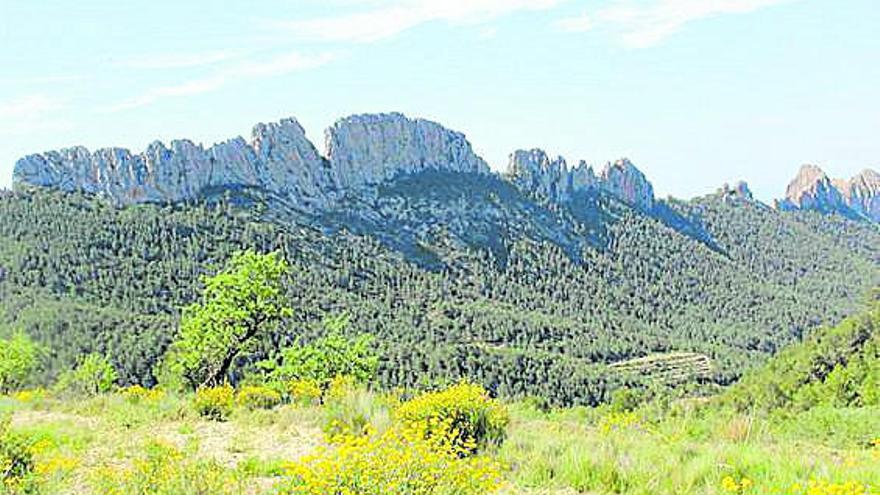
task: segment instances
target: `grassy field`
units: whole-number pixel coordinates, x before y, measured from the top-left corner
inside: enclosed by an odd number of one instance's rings
[[[702,401],[679,401],[668,404],[650,404],[634,411],[615,411],[608,407],[544,411],[527,402],[504,404],[510,415],[506,439],[499,445],[487,446],[479,456],[498,469],[490,485],[500,493],[553,494],[738,494],[880,494],[880,408],[816,409],[805,413],[758,416],[728,412]],[[264,409],[236,405],[222,422],[198,415],[193,405],[193,397],[156,393],[135,396],[117,392],[84,399],[58,400],[37,392],[24,392],[0,398],[0,414],[11,418],[11,431],[27,440],[34,454],[39,492],[72,494],[95,493],[313,493],[286,490],[284,483],[297,461],[351,447],[332,442],[332,425],[356,424],[364,437],[376,437],[389,430],[399,407],[398,399],[353,388],[337,400],[319,404],[286,404]],[[138,476],[147,479],[137,491],[126,479]],[[472,491],[445,491],[436,493],[480,493]],[[16,487],[5,486],[6,492],[16,493]]]

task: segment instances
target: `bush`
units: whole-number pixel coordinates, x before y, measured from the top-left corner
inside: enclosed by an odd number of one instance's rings
[[[107,465],[95,471],[90,480],[92,489],[96,493],[168,495],[191,494],[234,495],[244,491],[240,480],[231,472],[214,461],[198,460],[170,445],[158,442],[153,442],[147,445],[145,454],[130,465]]]
[[[57,392],[88,396],[92,396],[110,391],[118,376],[116,370],[106,357],[96,353],[92,353],[84,357],[79,363],[76,368],[61,375],[56,386]]]
[[[139,385],[133,385],[119,390],[119,394],[126,398],[130,402],[134,404],[145,402],[155,402],[160,400],[166,395],[162,389],[155,388],[149,389]]]
[[[305,495],[331,493],[348,493],[362,495],[401,495],[434,494],[479,495],[495,492],[502,483],[501,470],[496,462],[484,456],[461,458],[451,451],[435,448],[434,444],[418,436],[413,437],[393,428],[380,436],[350,436],[340,439],[338,447],[300,460],[286,466],[286,479],[275,486],[276,493],[288,495]]]
[[[290,402],[302,405],[316,405],[321,401],[322,395],[322,391],[317,381],[305,379],[288,381],[287,390]]]
[[[34,473],[35,466],[34,455],[31,443],[25,438],[10,430],[10,421],[7,417],[0,419],[0,473],[1,493],[19,493],[23,494],[36,493],[38,489],[37,479]]]
[[[322,411],[324,415],[324,433],[331,442],[336,442],[339,437],[354,435],[367,435],[377,431],[384,432],[390,427],[391,417],[387,401],[361,386],[357,386],[352,382],[341,379],[334,379],[329,390]]]
[[[265,371],[268,381],[285,382],[296,380],[312,380],[325,387],[334,377],[345,376],[362,383],[369,381],[374,375],[378,365],[378,357],[372,349],[373,337],[367,333],[354,338],[346,338],[340,333],[348,324],[348,317],[343,315],[325,320],[324,325],[328,332],[326,336],[308,345],[298,343],[281,351],[279,360],[265,360],[257,364]]]
[[[233,406],[234,392],[233,388],[229,384],[215,387],[204,387],[197,390],[194,399],[194,406],[199,415],[215,420],[220,421],[225,420],[231,414]]]
[[[253,385],[241,387],[237,392],[236,397],[237,403],[251,410],[258,409],[270,409],[281,403],[282,399],[281,394],[271,388],[264,386]]]
[[[0,340],[0,392],[5,393],[20,389],[28,383],[37,367],[39,359],[39,350],[36,344],[27,336],[23,333],[18,333],[8,339]]]
[[[485,389],[478,385],[467,383],[461,383],[441,391],[427,392],[404,403],[396,410],[396,415],[406,429],[417,433],[424,438],[447,441],[459,455],[469,455],[489,445],[500,445],[506,437],[506,431],[509,421],[509,414],[503,405],[489,397]]]

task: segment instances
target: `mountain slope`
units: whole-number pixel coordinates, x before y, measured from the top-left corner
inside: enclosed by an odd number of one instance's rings
[[[766,408],[793,406],[806,409],[821,404],[840,406],[863,406],[880,405],[880,298],[864,313],[848,318],[836,326],[820,329],[804,342],[792,346],[770,360],[767,365],[746,376],[743,380],[727,393],[725,399],[740,407],[745,408],[755,406]]]
[[[378,378],[388,385],[404,385],[469,376],[506,395],[541,395],[560,403],[603,401],[621,383],[643,383],[652,373],[620,373],[618,363],[654,354],[687,353],[699,356],[700,374],[682,378],[727,383],[819,325],[836,322],[854,310],[865,291],[880,284],[880,226],[861,217],[772,209],[753,199],[744,183],[692,201],[657,200],[648,179],[626,159],[607,164],[597,175],[584,163],[570,169],[562,158],[551,160],[540,150],[513,153],[508,174],[491,174],[462,135],[433,123],[392,115],[347,117],[330,129],[327,156],[319,156],[293,119],[255,128],[252,141],[236,140],[206,149],[180,141],[136,155],[118,150],[50,152],[25,158],[16,166],[16,192],[0,196],[0,281],[4,322],[22,327],[54,348],[47,377],[68,366],[78,353],[94,349],[111,355],[126,382],[152,382],[151,367],[173,335],[178,309],[197,294],[200,274],[211,272],[237,249],[281,250],[295,268],[288,290],[298,313],[275,340],[315,336],[314,322],[325,312],[350,312],[354,330],[375,333],[384,356]]]

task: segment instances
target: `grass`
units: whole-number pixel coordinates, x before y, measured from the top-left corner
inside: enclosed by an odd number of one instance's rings
[[[526,403],[508,403],[511,419],[506,441],[488,453],[505,467],[503,493],[677,495],[742,493],[803,495],[810,480],[841,484],[851,482],[870,487],[869,491],[815,491],[811,493],[880,493],[880,408],[816,409],[802,413],[780,413],[753,416],[728,412],[693,402],[678,402],[662,409],[650,406],[631,412],[613,411],[609,406],[543,411]],[[11,414],[14,430],[32,439],[45,493],[102,493],[100,477],[117,476],[132,480],[123,493],[172,493],[196,479],[206,487],[228,485],[241,493],[271,493],[287,463],[328,447],[324,428],[331,421],[371,426],[372,431],[386,431],[395,401],[360,389],[330,405],[281,405],[267,410],[236,406],[226,421],[212,421],[195,414],[192,397],[169,394],[150,400],[135,401],[116,393],[83,400],[42,399],[25,401],[0,397],[0,414]],[[153,476],[174,478],[178,488],[138,492]],[[166,464],[152,465],[158,455]]]

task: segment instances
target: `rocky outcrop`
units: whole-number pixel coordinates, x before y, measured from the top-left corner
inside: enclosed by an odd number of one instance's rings
[[[171,203],[195,199],[210,190],[234,189],[250,187],[263,189],[307,205],[325,201],[329,178],[324,161],[306,137],[302,128],[295,119],[285,119],[278,123],[256,125],[250,143],[240,137],[220,143],[206,149],[188,140],[174,140],[168,146],[158,141],[152,143],[141,154],[133,154],[127,149],[113,148],[101,149],[91,153],[82,146],[28,156],[18,161],[14,170],[13,181],[14,187],[31,186],[51,187],[66,191],[78,191],[107,197],[119,205],[148,202]]]
[[[848,209],[841,193],[828,176],[817,166],[808,164],[802,166],[795,178],[787,187],[785,198],[779,205],[784,209],[794,209],[815,210],[825,212],[842,212]]]
[[[870,169],[866,169],[848,181],[841,189],[844,197],[847,203],[852,210],[876,222],[880,222],[880,173]]]
[[[631,205],[647,211],[651,210],[654,205],[654,198],[653,187],[642,172],[637,169],[627,158],[606,164],[600,175],[600,183],[601,187],[625,202]]]
[[[227,189],[256,188],[272,194],[306,211],[326,207],[347,190],[378,184],[399,175],[430,169],[464,172],[489,173],[488,165],[472,151],[464,135],[426,120],[411,120],[397,113],[391,114],[352,116],[339,121],[327,131],[327,158],[322,157],[305,135],[303,128],[293,117],[276,123],[255,125],[250,142],[238,137],[206,149],[187,140],[174,140],[167,147],[157,140],[139,155],[119,148],[100,149],[92,153],[82,146],[27,156],[16,163],[12,180],[15,187],[39,186],[94,194],[109,198],[118,205],[148,202],[171,203],[196,199],[209,192]]]
[[[605,191],[632,206],[648,211],[654,207],[653,187],[643,174],[629,160],[623,159],[606,165],[599,176],[595,175],[592,168],[582,161],[576,166],[569,169],[564,158],[558,157],[552,161],[542,149],[516,150],[510,157],[507,175],[508,179],[524,191],[546,200],[557,202],[567,202],[575,192],[594,188]]]
[[[565,159],[561,157],[551,160],[543,150],[537,149],[530,150],[518,150],[511,154],[508,169],[507,176],[519,189],[553,202],[567,202],[575,192],[596,186],[597,180],[592,168],[581,162],[576,167],[569,169]]]
[[[785,199],[777,202],[779,208],[785,210],[812,210],[827,213],[838,213],[850,216],[856,216],[880,222],[880,174],[868,168],[849,180],[829,178],[817,165],[803,165],[794,180],[787,186]]]
[[[398,113],[374,115],[370,114],[347,117],[338,121],[326,131],[326,144],[328,158],[340,187],[347,188],[376,184],[389,180],[400,174],[410,174],[429,169],[469,173],[489,173],[489,167],[473,150],[463,134],[449,130],[436,123],[422,119],[411,120]]]
[[[722,186],[718,191],[719,194],[726,198],[733,198],[748,201],[753,201],[754,199],[753,195],[748,185],[745,181],[738,181],[732,186],[727,183],[723,184]]]

